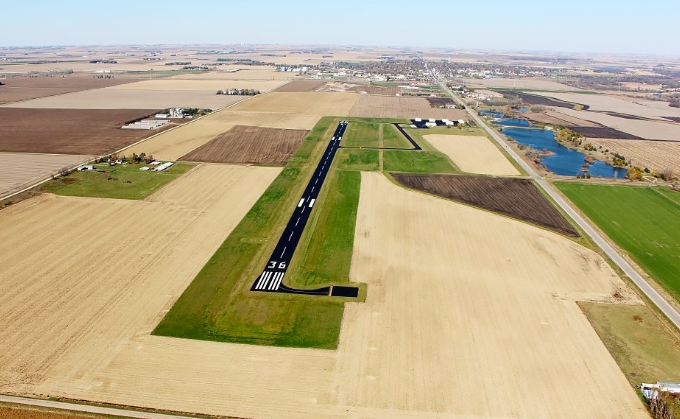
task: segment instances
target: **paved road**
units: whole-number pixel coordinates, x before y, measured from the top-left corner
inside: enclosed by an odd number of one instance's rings
[[[670,320],[680,331],[680,314],[618,253],[589,223],[568,204],[549,182],[537,174],[535,170],[522,159],[492,130],[482,120],[477,114],[466,107],[467,112],[476,123],[487,131],[491,136],[531,177],[585,232],[607,255],[618,266],[625,272],[638,287]],[[433,76],[439,83],[459,104],[463,105],[462,101],[433,73]]]
[[[320,295],[329,295],[331,288],[327,287],[314,290],[298,290],[286,287],[282,282],[305,227],[312,211],[317,198],[334,158],[347,125],[347,121],[342,121],[338,125],[334,134],[318,164],[283,233],[262,273],[255,281],[251,287],[251,291],[268,292],[278,292]]]
[[[59,409],[72,411],[131,418],[144,419],[197,419],[194,417],[182,416],[166,414],[128,410],[79,404],[27,398],[0,395],[0,402],[41,407],[55,409]]]

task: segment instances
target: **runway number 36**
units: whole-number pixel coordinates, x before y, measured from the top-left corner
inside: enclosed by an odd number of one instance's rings
[[[275,261],[270,261],[269,264],[268,269],[276,269],[277,267],[277,262]],[[286,263],[284,262],[280,262],[278,265],[278,269],[285,269],[286,267]]]

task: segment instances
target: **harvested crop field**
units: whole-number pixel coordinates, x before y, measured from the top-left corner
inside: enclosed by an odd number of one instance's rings
[[[258,112],[287,113],[326,116],[347,116],[360,95],[353,93],[315,92],[292,93],[282,92],[273,92],[268,94],[258,95],[252,99],[239,104],[231,109],[236,112]]]
[[[588,120],[610,128],[624,132],[642,139],[655,140],[680,141],[680,124],[675,124],[670,122],[638,120],[618,117],[599,112],[583,111],[561,108],[556,111],[572,117]],[[616,138],[612,136],[604,138]]]
[[[54,318],[39,315],[32,303],[56,298],[62,287],[73,294],[76,287],[66,288],[69,282],[79,282],[77,275],[61,276],[56,288],[22,285],[23,293],[3,294],[0,309],[33,319],[30,323],[6,320],[14,328],[27,327],[26,348],[12,348],[12,365],[4,362],[5,348],[1,347],[0,391],[66,397],[158,409],[240,417],[335,418],[350,416],[379,419],[499,417],[545,417],[556,418],[591,417],[648,418],[644,407],[578,307],[576,300],[608,300],[615,291],[627,295],[625,286],[598,255],[562,237],[507,218],[397,187],[380,174],[363,174],[350,280],[370,282],[366,303],[346,305],[338,351],[268,347],[166,338],[147,334],[183,288],[173,269],[185,269],[181,254],[158,256],[164,252],[147,243],[145,260],[161,258],[171,265],[159,272],[149,269],[136,276],[129,291],[117,282],[127,269],[110,270],[115,279],[93,271],[92,295],[78,302],[88,310],[79,317],[70,293],[62,298],[74,312],[57,304]],[[82,330],[81,320],[91,325],[50,361],[44,358],[51,345],[32,344],[40,328],[51,327],[47,341],[68,330]],[[188,189],[167,200],[179,206],[206,200],[187,195]],[[3,301],[9,299],[30,301],[28,312],[12,312]],[[25,370],[8,381],[6,372],[19,363]],[[105,308],[90,320],[89,304]],[[5,328],[6,317],[0,316],[2,338],[9,333]],[[124,266],[128,251],[116,257]],[[117,291],[120,296],[112,305],[109,296]],[[231,195],[223,201],[239,202]],[[198,234],[185,239],[192,244]],[[223,187],[212,196],[221,197]],[[273,170],[241,167],[246,170]]]
[[[206,165],[191,171],[144,201],[65,197],[46,194],[24,201],[0,211],[0,302],[0,392],[9,393],[53,380],[72,383],[60,389],[68,394],[84,380],[91,382],[134,335],[150,333],[168,308],[192,280],[279,172],[278,168]]]
[[[621,140],[641,140],[641,138],[631,134],[606,126],[568,126],[569,129],[582,135],[589,138],[609,138]]]
[[[56,77],[13,77],[4,79],[0,79],[4,85],[0,86],[0,104],[1,104],[68,93],[91,89],[96,89],[134,82],[135,79],[116,78],[110,79],[99,79],[89,76],[85,77],[78,76]]]
[[[362,95],[350,111],[349,115],[355,117],[392,118],[406,119],[409,118],[428,118],[457,120],[461,119],[466,120],[468,119],[466,112],[462,110],[454,109],[436,109],[431,107],[427,99],[419,97],[397,97],[366,95]]]
[[[450,158],[458,168],[465,172],[470,173],[493,175],[520,175],[518,171],[498,148],[485,136],[443,135],[425,135],[424,138],[431,144]]]
[[[503,96],[507,98],[519,98],[527,105],[538,105],[572,109],[580,105],[587,109],[586,105],[582,103],[568,101],[539,95],[515,91],[503,91]],[[579,95],[578,98],[581,98],[587,95]]]
[[[554,98],[559,100],[577,103],[581,103],[589,105],[589,110],[594,111],[608,111],[623,114],[627,114],[639,117],[654,118],[661,118],[665,116],[675,116],[680,117],[680,109],[666,106],[649,106],[647,101],[645,104],[637,103],[610,95],[600,94],[559,93],[555,92],[537,92],[536,95]],[[664,102],[659,102],[659,104],[664,104]]]
[[[263,92],[267,92],[280,86],[285,82],[276,80],[260,81],[250,81],[236,80],[232,81],[218,80],[190,80],[168,79],[156,79],[154,80],[148,80],[117,86],[111,89],[126,90],[167,91],[185,91],[189,92],[198,91],[206,91],[210,93],[215,94],[217,90],[223,90],[231,88],[240,89],[254,89]]]
[[[0,126],[2,126],[3,139],[0,143],[0,152],[22,152],[64,154],[97,155],[111,152],[162,130],[125,130],[120,127],[130,121],[152,115],[158,111],[146,109],[104,110],[42,109],[0,108]]]
[[[592,122],[552,111],[546,111],[538,113],[534,112],[527,113],[522,116],[534,123],[539,123],[556,125],[567,126],[592,127],[597,127],[601,125]]]
[[[162,90],[103,88],[29,100],[14,104],[16,107],[36,109],[45,108],[72,109],[163,109],[173,107],[219,109],[243,100],[245,96],[216,95],[216,90]]]
[[[130,155],[134,153],[140,154],[143,152],[159,158],[170,160],[176,160],[196,149],[222,133],[237,125],[243,125],[273,128],[299,129],[308,130],[314,127],[321,116],[283,113],[237,112],[229,109],[213,113],[187,125],[151,138],[124,151],[124,153]]]
[[[90,157],[81,155],[34,154],[32,153],[4,153],[0,152],[0,197],[2,197],[22,189],[58,173],[63,169],[68,169],[78,164],[86,162]]]
[[[530,179],[493,178],[451,175],[415,175],[399,173],[393,173],[394,179],[407,187],[468,204],[476,206],[548,228],[569,236],[577,237],[578,233],[562,215],[540,192]]]
[[[597,147],[601,146],[604,149],[621,154],[631,161],[634,166],[638,166],[642,168],[647,168],[659,172],[667,168],[672,168],[675,174],[680,174],[680,142],[676,141],[662,141],[628,140],[589,138],[587,141]]]
[[[184,156],[180,160],[200,162],[224,163],[285,165],[310,131],[304,130],[278,129],[238,125],[221,134],[214,139]]]
[[[278,92],[307,92],[314,91],[324,85],[326,82],[322,80],[296,80],[282,86],[275,90]]]
[[[490,79],[463,79],[464,85],[474,87],[478,86],[490,88],[501,88],[535,90],[571,91],[576,91],[580,89],[564,84],[549,80],[533,78],[523,78],[519,79],[503,78],[494,78]]]

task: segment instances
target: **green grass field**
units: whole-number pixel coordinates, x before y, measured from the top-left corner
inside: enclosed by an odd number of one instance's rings
[[[379,147],[380,145],[379,141],[381,126],[379,123],[367,122],[350,122],[347,126],[347,128],[342,139],[342,145],[350,147]]]
[[[196,339],[282,346],[332,349],[337,347],[343,311],[343,301],[335,298],[249,292],[250,286],[261,272],[309,179],[337,123],[337,118],[323,118],[311,132],[284,169],[204,267],[153,332],[157,335]],[[359,191],[359,173],[332,172],[319,198],[314,217],[306,229],[300,245],[312,240],[321,245],[314,249],[302,247],[295,252],[304,251],[301,260],[287,271],[285,283],[297,282],[300,271],[309,274],[302,282],[325,281],[329,283],[347,283],[352,250],[354,229],[355,218]],[[322,265],[333,251],[333,269]]]
[[[671,332],[652,312],[648,307],[640,305],[580,303],[579,304],[603,342],[633,386],[638,385],[642,382],[673,381],[680,381],[680,340],[676,333]]]
[[[657,187],[640,187],[609,185],[592,185],[577,183],[562,182],[554,184],[616,243],[623,249],[649,274],[676,298],[680,300],[680,193]]]
[[[436,151],[412,151],[390,150],[383,150],[383,170],[386,172],[400,172],[423,173],[459,173],[460,171],[455,167],[447,156],[440,152]]]
[[[381,127],[382,133],[382,147],[391,148],[400,148],[409,149],[414,147],[398,130],[398,129],[391,124],[382,124]]]
[[[145,171],[139,171],[145,164],[132,164],[118,165],[111,167],[107,165],[95,165],[95,168],[104,172],[91,171],[75,172],[69,175],[52,180],[44,184],[40,189],[44,192],[67,196],[93,197],[104,198],[130,199],[137,200],[143,199],[191,169],[195,165],[184,163],[178,163],[163,172]]]
[[[365,149],[340,149],[337,154],[336,158],[338,159],[338,167],[342,170],[371,171],[375,171],[379,170],[379,150]]]

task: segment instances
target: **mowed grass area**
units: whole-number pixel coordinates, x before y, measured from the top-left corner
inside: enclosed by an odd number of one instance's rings
[[[379,150],[365,149],[340,149],[337,154],[336,158],[338,159],[338,167],[343,170],[371,171],[375,171],[379,170]]]
[[[413,148],[412,144],[400,133],[394,125],[390,124],[381,124],[381,131],[382,147],[389,148],[403,148],[408,149]]]
[[[290,270],[295,273],[290,279],[289,284],[299,288],[316,288],[341,283],[348,283],[354,239],[355,227],[360,192],[361,176],[360,172],[335,170],[331,172],[330,178],[326,180],[328,187],[324,186],[323,196],[320,197],[323,203],[332,203],[332,205],[323,205],[320,210],[315,212],[303,234],[290,266]]]
[[[249,292],[250,287],[262,270],[290,216],[339,120],[327,117],[321,119],[280,174],[212,257],[153,332],[157,335],[196,339],[280,346],[332,349],[337,347],[343,312],[343,301],[335,298]],[[314,222],[306,228],[305,234],[322,243],[319,250],[305,253],[304,261],[289,269],[284,282],[288,285],[298,277],[298,272],[311,272],[314,278],[323,278],[330,283],[347,282],[352,249],[358,189],[357,174],[333,175],[328,179],[316,208]],[[334,266],[346,267],[333,272],[321,267],[325,263],[317,258],[328,258],[328,252],[336,249],[339,253],[335,255]],[[343,227],[338,222],[351,226],[341,235],[333,234]]]
[[[40,189],[44,192],[53,193],[58,195],[88,197],[126,199],[140,200],[145,198],[194,167],[196,165],[184,163],[178,163],[162,172],[139,170],[146,164],[129,164],[110,166],[103,164],[94,166],[98,171],[77,171],[65,176],[54,179],[44,184]]]
[[[591,303],[583,302],[579,305],[633,387],[643,382],[671,381],[676,382],[680,381],[680,339],[677,333],[671,330],[658,319],[647,306],[641,305],[609,304]]]
[[[614,241],[623,249],[649,274],[677,299],[680,299],[680,193],[657,187],[641,187],[610,185],[592,185],[579,183],[557,182],[556,186]]]
[[[344,134],[342,140],[342,145],[350,147],[380,147],[379,137],[380,137],[381,124],[372,122],[358,122],[350,121]]]
[[[461,173],[446,155],[438,151],[413,151],[391,150],[383,150],[383,171],[388,172],[430,173]]]

